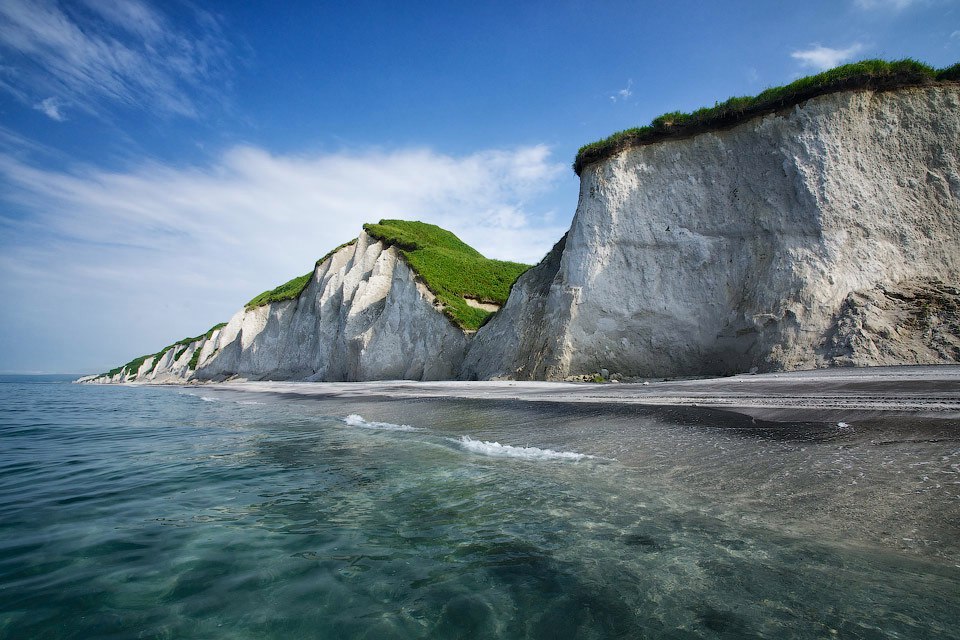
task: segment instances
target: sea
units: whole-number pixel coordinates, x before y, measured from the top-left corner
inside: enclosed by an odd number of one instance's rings
[[[960,425],[954,420],[881,417],[848,422],[766,422],[733,413],[696,408],[487,400],[294,397],[199,387],[78,386],[62,379],[6,376],[0,380],[0,638],[321,638],[325,639],[640,638],[960,638]]]

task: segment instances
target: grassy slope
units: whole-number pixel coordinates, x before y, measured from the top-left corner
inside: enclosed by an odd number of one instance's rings
[[[295,299],[306,289],[314,272],[314,270],[302,276],[299,276],[273,289],[264,292],[251,299],[245,306],[248,310],[276,302]],[[333,249],[315,263],[315,267],[320,265],[338,251],[355,243],[356,238]]]
[[[816,96],[847,90],[860,89],[887,90],[903,87],[928,85],[960,81],[960,63],[938,70],[919,62],[908,59],[894,62],[871,60],[841,66],[819,74],[799,79],[788,85],[768,89],[756,96],[731,98],[712,107],[700,109],[692,113],[672,112],[656,117],[650,125],[621,131],[605,139],[581,147],[573,164],[574,171],[579,175],[586,166],[605,159],[625,149],[671,138],[678,138],[734,125],[756,116],[792,106]]]
[[[252,299],[245,305],[248,310],[271,303],[286,300],[294,299],[298,297],[308,285],[314,271],[312,271],[302,276],[299,276],[271,290],[266,291],[258,295]]]
[[[501,305],[505,303],[513,283],[531,265],[488,259],[451,233],[437,226],[424,223],[396,220],[382,220],[377,224],[365,224],[364,229],[369,235],[399,249],[410,265],[419,275],[444,306],[444,313],[465,330],[476,330],[493,314],[469,306],[463,298],[468,297],[484,302]]]
[[[104,375],[111,377],[125,370],[130,374],[135,373],[148,358],[155,357],[152,365],[145,375],[153,372],[160,359],[171,349],[179,348],[179,353],[176,354],[177,359],[187,347],[192,343],[203,338],[210,338],[216,330],[226,326],[226,323],[220,323],[209,329],[206,333],[195,337],[182,339],[166,347],[154,354],[149,354],[141,356],[121,366],[111,370]],[[194,354],[188,366],[191,369],[195,369],[199,356],[199,348]]]

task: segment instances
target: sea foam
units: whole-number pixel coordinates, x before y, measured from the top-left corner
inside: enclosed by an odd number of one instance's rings
[[[495,457],[506,457],[540,461],[551,460],[576,461],[595,458],[591,455],[565,451],[557,451],[535,447],[520,447],[509,445],[503,445],[497,442],[479,441],[464,435],[456,442],[464,449],[470,452]]]
[[[421,429],[408,425],[389,423],[385,422],[367,421],[361,416],[357,414],[352,414],[343,419],[344,423],[350,426],[370,429],[396,431],[418,431]]]

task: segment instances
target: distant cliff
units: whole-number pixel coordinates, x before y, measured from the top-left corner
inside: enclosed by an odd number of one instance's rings
[[[581,149],[574,166],[581,178],[580,200],[570,230],[536,267],[488,260],[448,232],[419,222],[381,221],[319,261],[314,271],[258,296],[228,322],[85,382],[184,382],[233,378],[318,380],[437,379],[574,379],[602,372],[630,377],[711,375],[821,367],[960,362],[960,65],[937,71],[915,62],[865,61],[689,114],[673,113]]]
[[[462,374],[474,378],[560,379],[605,370],[631,376],[704,375],[828,366],[960,361],[960,322],[956,284],[960,281],[960,85],[946,83],[884,91],[858,90],[828,94],[725,128],[624,147],[581,167],[580,202],[569,233],[546,260],[519,279],[506,306],[473,340]]]
[[[338,248],[319,261],[314,271],[254,298],[225,324],[216,326],[203,336],[185,339],[154,355],[144,356],[110,372],[82,381],[159,383],[223,380],[230,378],[296,380],[351,381],[390,379],[436,380],[457,378],[471,334],[506,299],[511,283],[529,266],[487,259],[445,230],[424,223],[386,220],[366,227],[356,240]]]

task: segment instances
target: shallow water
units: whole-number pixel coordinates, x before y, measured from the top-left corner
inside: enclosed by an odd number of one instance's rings
[[[221,638],[960,638],[960,483],[960,439],[956,423],[900,420],[853,424],[769,424],[712,411],[472,401],[295,400],[203,389],[0,384],[0,638],[216,637]]]

